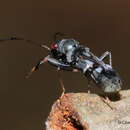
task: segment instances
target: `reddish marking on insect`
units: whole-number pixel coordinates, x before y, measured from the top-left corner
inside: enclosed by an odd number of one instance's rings
[[[52,43],[51,46],[52,49],[57,49],[58,47],[59,46],[55,43]]]

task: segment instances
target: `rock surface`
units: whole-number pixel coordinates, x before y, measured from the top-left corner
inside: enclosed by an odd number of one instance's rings
[[[46,130],[130,130],[130,90],[125,90],[120,92],[120,95],[121,99],[116,101],[108,101],[101,97],[95,94],[81,93],[67,93],[65,94],[61,97],[53,104],[52,109],[48,118],[46,122]]]

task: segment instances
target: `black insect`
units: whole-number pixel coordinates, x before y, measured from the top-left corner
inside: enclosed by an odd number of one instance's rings
[[[121,90],[122,84],[121,78],[120,77],[118,73],[113,69],[112,64],[112,60],[111,53],[107,51],[102,55],[103,56],[98,57],[91,52],[89,48],[84,46],[80,44],[77,40],[68,38],[62,38],[57,40],[56,37],[56,36],[60,34],[56,33],[54,42],[52,43],[50,48],[45,45],[41,45],[41,47],[43,47],[49,51],[49,54],[38,62],[32,69],[28,76],[33,72],[37,70],[38,70],[39,66],[44,63],[47,62],[56,67],[57,67],[58,70],[65,70],[75,72],[82,72],[86,77],[91,79],[92,80],[99,86],[100,86],[105,93],[115,93]],[[1,39],[1,41],[10,40],[24,40],[23,38],[11,37],[12,38]],[[104,60],[108,55],[109,57],[109,64],[105,64]],[[26,40],[27,42],[31,42],[30,40]]]

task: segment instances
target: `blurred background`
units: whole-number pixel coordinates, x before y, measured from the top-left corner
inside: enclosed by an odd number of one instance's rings
[[[89,47],[93,53],[99,56],[105,51],[112,51],[113,65],[120,74],[124,82],[123,89],[128,89],[130,82],[129,78],[130,56],[129,58],[130,50],[130,0],[97,0],[53,0],[20,0],[22,1],[14,0],[2,0],[0,4],[0,37],[7,36],[20,36],[42,43],[49,45],[49,41],[53,40],[53,34],[60,31],[78,40],[83,44]],[[47,52],[42,49],[32,45],[32,46],[23,41],[9,41],[0,43],[0,91],[0,130],[44,130],[45,126],[44,124],[53,103],[62,94],[62,90],[58,80],[58,76],[55,68],[47,64],[43,65],[38,72],[34,73],[29,79],[25,79],[25,75],[29,72],[33,65],[35,65],[39,59],[47,55]],[[67,92],[87,92],[87,81],[85,77],[79,73],[63,72],[61,74]]]

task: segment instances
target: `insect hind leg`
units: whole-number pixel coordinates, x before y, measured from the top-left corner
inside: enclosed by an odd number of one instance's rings
[[[103,60],[108,56],[109,56],[109,63],[111,67],[112,65],[112,57],[111,52],[107,51],[106,52],[102,54],[102,57],[101,55],[99,59],[102,61]]]

